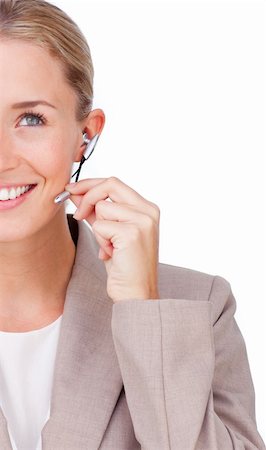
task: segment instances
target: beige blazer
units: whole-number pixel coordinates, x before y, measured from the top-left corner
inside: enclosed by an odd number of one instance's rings
[[[98,244],[86,222],[77,222],[68,214],[69,224],[74,241],[78,237],[75,263],[67,290],[56,357],[51,402],[51,414],[42,431],[43,450],[169,450],[244,450],[266,449],[256,427],[254,391],[244,341],[234,318],[236,303],[229,284],[224,278],[184,268],[159,263],[159,284],[160,300],[130,300],[114,304],[106,292],[106,273],[104,263],[98,259]],[[12,450],[5,417],[0,410],[0,450]]]

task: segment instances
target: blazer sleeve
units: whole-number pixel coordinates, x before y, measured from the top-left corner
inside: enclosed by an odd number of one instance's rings
[[[255,394],[249,366],[245,343],[234,317],[236,302],[229,283],[223,277],[215,276],[209,300],[166,299],[150,300],[128,300],[113,304],[111,325],[114,344],[123,381],[127,401],[136,437],[143,450],[264,450],[265,446],[257,430],[255,414]]]

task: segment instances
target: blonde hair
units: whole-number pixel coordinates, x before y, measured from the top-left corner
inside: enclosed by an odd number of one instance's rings
[[[79,121],[83,120],[91,111],[93,98],[93,81],[94,71],[89,47],[85,37],[75,22],[64,12],[58,7],[43,0],[0,0],[0,40],[8,40],[17,39],[41,46],[60,62],[66,80],[74,90],[77,97],[76,120]]]

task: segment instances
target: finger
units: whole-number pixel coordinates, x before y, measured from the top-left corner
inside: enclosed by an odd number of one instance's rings
[[[141,201],[147,204],[149,203],[147,200],[134,190],[116,177],[111,177],[103,179],[90,179],[82,180],[73,185],[66,185],[65,189],[74,194],[86,194],[90,200],[90,203],[93,204],[100,200],[106,199],[109,197],[113,202],[126,203],[133,205],[137,205]],[[89,192],[91,194],[88,196]]]
[[[111,257],[113,252],[113,247],[109,239],[105,239],[102,235],[97,233],[97,231],[95,231],[94,234],[97,241],[100,246],[99,252],[99,257],[100,255],[105,255],[109,257]],[[100,251],[101,249],[103,251],[101,252]]]
[[[77,189],[79,193],[84,194],[89,189],[106,180],[108,179],[106,178],[86,178],[88,179],[81,180],[77,181],[79,182],[69,183],[65,185],[66,190],[73,190],[73,192]]]
[[[134,232],[136,229],[136,227],[131,224],[128,224],[105,220],[96,220],[92,227],[93,232],[98,242],[102,242],[102,240],[109,241],[113,248],[116,248],[117,242],[127,242],[131,236],[136,236],[136,234],[132,233],[134,227]],[[106,249],[107,251],[107,246]],[[109,251],[110,253],[110,248]]]
[[[70,195],[69,200],[71,200],[77,208],[80,206],[83,196],[81,195]]]
[[[75,218],[79,219],[88,218],[91,220],[95,220],[94,209],[99,203],[103,204],[102,202],[108,206],[113,205],[117,205],[121,204],[125,207],[128,207],[128,211],[133,210],[137,212],[149,215],[153,220],[157,222],[159,221],[160,213],[159,208],[155,204],[144,199],[140,200],[135,204],[133,205],[128,202],[120,202],[118,203],[107,200],[105,194],[102,199],[99,192],[95,192],[89,191],[83,196],[82,200],[79,205],[78,211],[75,214]],[[121,217],[121,221],[126,220],[126,217]],[[119,220],[119,217],[114,217],[113,220]],[[119,212],[119,209],[116,210]]]
[[[95,205],[91,205],[87,204],[86,213],[86,217],[84,216],[80,217],[79,212],[79,208],[83,200],[84,196],[80,195],[70,195],[69,200],[71,200],[77,208],[75,213],[74,213],[73,217],[78,220],[82,220],[84,218],[88,219],[89,223],[93,223],[95,220]]]
[[[99,178],[95,179],[90,179],[82,180],[76,183],[70,183],[65,186],[65,190],[71,193],[69,200],[71,200],[75,205],[75,206],[79,207],[84,196],[88,191],[88,182],[92,182],[91,183],[92,186],[105,180],[105,178]],[[87,202],[87,213],[93,223],[94,219],[95,221],[94,206],[96,205],[91,205]],[[79,220],[80,220],[79,214],[77,214],[78,210],[79,209],[77,209],[75,214],[75,218]],[[86,182],[85,184],[83,183]],[[78,185],[78,190],[77,188]]]
[[[88,222],[92,226],[95,220],[105,220],[121,222],[127,222],[137,224],[141,227],[142,225],[146,227],[150,225],[151,229],[155,223],[154,219],[150,216],[148,214],[137,211],[132,207],[127,205],[104,201],[100,201],[95,205],[95,210],[94,217],[90,216],[85,218]]]
[[[98,254],[99,259],[105,260],[105,261],[109,259],[110,259],[111,256],[105,252],[101,247],[99,250],[99,256]]]

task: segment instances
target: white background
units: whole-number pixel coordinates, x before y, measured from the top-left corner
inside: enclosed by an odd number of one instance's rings
[[[101,107],[106,115],[106,124],[93,155],[81,171],[81,178],[116,176],[148,199],[158,204],[161,210],[160,241],[160,261],[222,276],[229,281],[237,302],[236,320],[245,339],[256,395],[257,424],[262,438],[266,440],[265,382],[266,378],[265,357],[265,284],[265,187],[263,179],[266,175],[263,151],[263,134],[264,122],[263,109],[264,49],[263,34],[264,20],[263,1],[201,1],[122,1],[58,0],[54,2],[75,20],[87,38],[91,50],[95,71],[95,94],[94,107]],[[66,210],[73,213],[76,209],[70,201]]]

